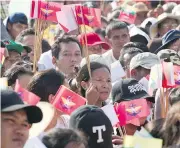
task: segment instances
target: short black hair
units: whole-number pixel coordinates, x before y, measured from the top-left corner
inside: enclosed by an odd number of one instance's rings
[[[16,79],[18,79],[18,77],[24,75],[28,75],[33,76],[33,72],[30,71],[24,67],[20,65],[15,65],[11,66],[4,74],[4,77],[7,77],[8,81],[8,86],[11,86],[15,84],[16,83]]]
[[[96,32],[99,36],[100,35],[105,38],[106,34],[105,29],[103,28],[98,28],[96,29],[95,30],[95,34]]]
[[[88,82],[90,79],[90,77],[87,64],[85,64],[79,71],[79,72],[76,79],[77,80],[77,84],[80,89],[81,94],[84,98],[85,96],[86,91],[81,87],[81,82],[83,81]],[[109,72],[110,74],[110,70],[108,66],[97,62],[90,62],[90,67],[91,73],[97,69],[104,68],[106,68]]]
[[[131,47],[138,48],[144,52],[149,52],[149,51],[148,47],[144,44],[139,42],[130,42],[126,43],[123,47],[123,48],[127,48]]]
[[[173,88],[170,93],[169,95],[169,99],[170,105],[172,105],[180,101],[180,87],[176,88]]]
[[[77,131],[70,129],[66,129],[56,128],[58,129],[54,129],[50,131],[43,137],[42,141],[44,145],[48,148],[65,148],[67,144],[68,144],[72,142],[78,145],[83,144],[84,144],[85,148],[87,146],[87,142],[84,136],[82,136],[82,134],[78,131]]]
[[[41,98],[41,101],[49,102],[49,95],[51,94],[55,95],[61,85],[63,85],[65,80],[65,76],[60,72],[59,72],[54,69],[49,69],[51,70],[42,71],[35,74],[32,78],[27,87],[27,89],[35,94]]]
[[[42,53],[46,52],[52,49],[51,48],[51,47],[48,41],[44,39],[42,39]]]
[[[120,21],[116,22],[118,21],[114,21],[112,22],[107,26],[106,31],[106,36],[110,38],[111,34],[112,29],[113,30],[126,29],[128,30],[127,24],[123,22],[118,22]]]
[[[82,47],[77,39],[73,37],[69,36],[62,36],[64,37],[57,38],[57,39],[54,44],[53,44],[51,49],[52,51],[52,56],[58,59],[59,58],[59,54],[61,50],[61,48],[60,44],[62,43],[66,43],[73,42],[77,43],[81,51],[81,55],[82,53]]]
[[[140,49],[135,47],[123,47],[121,51],[121,53],[119,59],[120,62],[123,68],[125,66],[124,63],[124,55],[127,54],[133,54],[131,55],[138,53],[142,53],[144,52]]]
[[[21,32],[16,38],[16,42],[18,42],[22,43],[24,39],[25,36],[31,35],[35,35],[35,30],[32,28],[28,28],[30,29],[26,29]]]

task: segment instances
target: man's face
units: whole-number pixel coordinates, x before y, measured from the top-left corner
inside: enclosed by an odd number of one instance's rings
[[[133,78],[137,80],[138,81],[142,79],[144,77],[145,77],[150,74],[150,70],[148,69],[146,69],[142,67],[138,69],[135,69],[131,70],[131,78]]]
[[[131,59],[136,55],[139,54],[138,51],[137,53],[131,54],[126,53],[124,56],[124,69],[126,73],[126,77],[129,78],[130,78],[130,72],[129,67]]]
[[[2,135],[1,140],[2,144],[2,148],[23,148],[24,145],[27,139],[28,139],[29,133],[30,124],[28,122],[26,112],[23,110],[19,110],[17,111],[6,113],[2,113],[1,116],[1,127],[2,125],[1,131]]]
[[[30,59],[31,63],[34,59],[33,60],[34,56],[34,51],[35,39],[35,35],[28,35],[24,37],[22,44],[23,44],[31,48],[32,50],[29,54]]]
[[[158,30],[161,37],[170,30],[174,29],[179,26],[178,25],[178,24],[176,20],[174,19],[168,18],[166,19],[162,22],[161,23],[159,30]]]
[[[61,48],[61,51],[60,51],[58,59],[57,58],[55,63],[53,59],[53,62],[58,70],[61,71],[67,75],[71,75],[71,74],[75,73],[75,67],[77,67],[80,63],[82,58],[81,53],[81,51],[79,45],[75,42],[70,42],[66,43],[62,43],[60,44]]]
[[[110,36],[109,40],[112,47],[113,52],[117,54],[118,56],[120,53],[120,51],[124,45],[125,44],[130,41],[130,37],[129,34],[128,29],[125,28],[123,29],[112,30]]]
[[[13,39],[15,39],[20,33],[21,32],[29,27],[28,26],[28,25],[23,24],[19,23],[16,23],[12,24],[8,23],[8,28],[9,32]]]
[[[9,53],[9,57],[7,57],[4,63],[4,66],[5,70],[6,70],[11,67],[11,65],[15,63],[16,62],[21,60],[21,55],[18,53],[14,51],[10,51]]]
[[[103,49],[101,45],[97,45],[89,47],[88,48],[88,53],[89,55],[94,54],[96,54],[101,55],[103,51]]]

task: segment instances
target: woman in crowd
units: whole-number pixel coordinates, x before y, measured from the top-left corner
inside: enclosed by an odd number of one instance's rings
[[[81,95],[87,99],[87,104],[91,105],[95,105],[99,107],[101,107],[104,105],[108,98],[110,94],[112,88],[111,79],[111,75],[110,70],[107,66],[97,62],[91,62],[90,65],[91,73],[91,77],[89,73],[87,64],[82,67],[79,72],[77,78],[78,87],[79,87]]]

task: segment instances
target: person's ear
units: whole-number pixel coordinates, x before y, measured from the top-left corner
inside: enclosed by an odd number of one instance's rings
[[[52,103],[54,100],[54,95],[52,94],[50,94],[48,98],[49,103]]]
[[[105,35],[105,42],[106,42],[111,45],[112,45],[110,40],[107,35],[106,37]]]
[[[7,29],[10,30],[11,30],[12,26],[9,22],[7,25]]]
[[[88,85],[87,82],[83,81],[80,83],[80,84],[83,89],[86,90],[88,89]]]
[[[137,75],[137,73],[135,69],[132,69],[130,72],[130,76],[133,77]]]
[[[53,55],[52,60],[53,65],[56,65],[57,64],[57,60]]]

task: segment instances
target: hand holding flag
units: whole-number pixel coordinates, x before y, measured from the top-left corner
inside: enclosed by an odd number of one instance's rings
[[[64,86],[62,84],[54,97],[53,101],[51,103],[55,108],[67,114],[71,114],[74,110],[83,105],[85,105],[86,101],[86,99],[81,96],[70,90]]]

